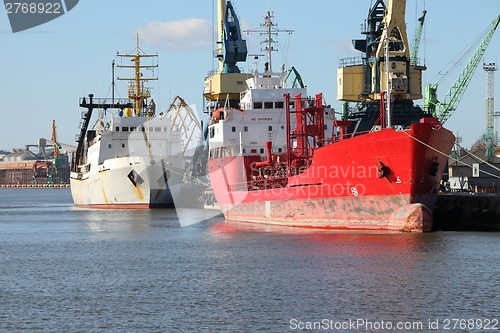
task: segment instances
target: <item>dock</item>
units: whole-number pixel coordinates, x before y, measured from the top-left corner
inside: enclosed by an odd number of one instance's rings
[[[48,188],[56,189],[63,188],[70,188],[70,184],[0,184],[0,188],[31,188],[29,189]]]
[[[439,194],[434,212],[434,230],[480,231],[500,231],[500,193],[456,192],[458,193],[447,193]]]

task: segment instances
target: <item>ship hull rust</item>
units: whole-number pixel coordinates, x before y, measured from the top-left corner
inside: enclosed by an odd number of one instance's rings
[[[432,227],[432,214],[427,206],[419,203],[407,204],[410,199],[406,196],[395,195],[397,196],[374,196],[350,198],[342,198],[300,199],[280,201],[272,201],[241,203],[230,208],[224,206],[226,219],[233,221],[247,222],[304,228],[342,230],[378,230],[416,232],[429,232]]]

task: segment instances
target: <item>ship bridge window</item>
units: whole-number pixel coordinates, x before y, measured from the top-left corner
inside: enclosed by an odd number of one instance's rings
[[[254,102],[254,109],[262,109],[262,102]]]
[[[289,102],[290,108],[294,108],[295,104],[295,101],[291,101]]]
[[[264,104],[264,108],[267,109],[272,109],[274,104],[273,102],[265,102]]]
[[[232,128],[232,132],[236,132],[236,127],[233,126]]]
[[[155,127],[154,130],[156,132],[161,132],[161,127]]]
[[[283,109],[284,107],[284,102],[282,101],[277,101],[279,102],[275,102],[275,108],[279,109]]]
[[[136,127],[130,127],[130,131],[136,131]]]
[[[264,152],[264,148],[261,148],[260,151],[261,154],[265,153]]]
[[[108,144],[108,147],[109,149],[112,148],[112,144]]]
[[[125,148],[125,143],[122,143],[122,148]]]
[[[272,126],[268,126],[268,131],[272,131],[273,129],[273,127]]]
[[[122,132],[128,132],[129,131],[129,127],[122,127]]]
[[[248,126],[244,126],[244,132],[248,132]]]
[[[117,133],[118,132],[120,131],[120,127],[118,126],[117,125],[115,129]]]

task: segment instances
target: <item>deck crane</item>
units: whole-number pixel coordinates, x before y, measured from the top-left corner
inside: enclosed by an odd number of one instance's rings
[[[423,28],[426,14],[427,12],[428,11],[424,10],[421,17],[418,20],[419,24],[417,28],[414,40],[412,45],[410,59],[410,64],[414,66],[417,62],[418,53],[420,45]]]
[[[500,15],[495,19],[492,23],[480,45],[445,96],[440,102],[437,98],[437,92],[438,84],[428,84],[425,89],[424,109],[431,113],[440,120],[441,124],[444,124],[455,111],[463,95],[489,44],[500,21]]]
[[[298,83],[298,86],[301,88],[305,88],[305,84],[304,84],[300,74],[294,66],[292,66],[290,70],[289,70],[285,80],[289,80],[288,79],[293,72],[294,76],[294,79],[292,83],[292,88],[296,88]]]

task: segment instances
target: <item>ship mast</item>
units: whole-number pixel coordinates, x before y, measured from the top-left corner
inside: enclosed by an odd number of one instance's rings
[[[267,53],[267,63],[265,72],[272,73],[272,51],[276,52],[279,50],[273,46],[278,43],[271,36],[277,36],[281,32],[285,32],[291,35],[294,31],[288,29],[284,30],[276,28],[277,24],[273,23],[272,18],[274,17],[272,13],[268,9],[264,18],[264,23],[261,23],[261,27],[263,27],[263,29],[246,30],[247,33],[252,32],[256,32],[266,36],[265,40],[260,43],[266,45],[260,50]]]
[[[263,50],[263,51],[267,51],[267,58],[268,68],[267,68],[269,72],[272,72],[272,51],[276,51],[278,50],[273,48],[273,44],[276,43],[272,38],[273,33],[272,30],[273,26],[274,28],[274,24],[271,19],[273,17],[270,12],[269,10],[268,10],[264,19],[264,24],[263,24],[266,28],[267,37],[265,41],[261,42],[262,43],[266,44],[266,46]],[[275,34],[277,35],[277,31]]]
[[[118,52],[116,56],[130,58],[134,62],[134,66],[126,65],[118,65],[119,68],[133,68],[135,72],[134,78],[118,78],[118,80],[124,80],[129,81],[128,92],[128,98],[134,100],[134,111],[136,116],[140,116],[144,108],[144,104],[143,101],[151,96],[150,88],[144,88],[144,82],[151,80],[158,80],[158,77],[148,77],[144,77],[141,71],[143,69],[149,69],[153,70],[158,67],[158,63],[154,64],[154,59],[152,65],[141,65],[141,58],[157,58],[158,54],[152,55],[146,54],[139,48],[139,35],[136,33],[136,47],[133,54],[119,54]]]

